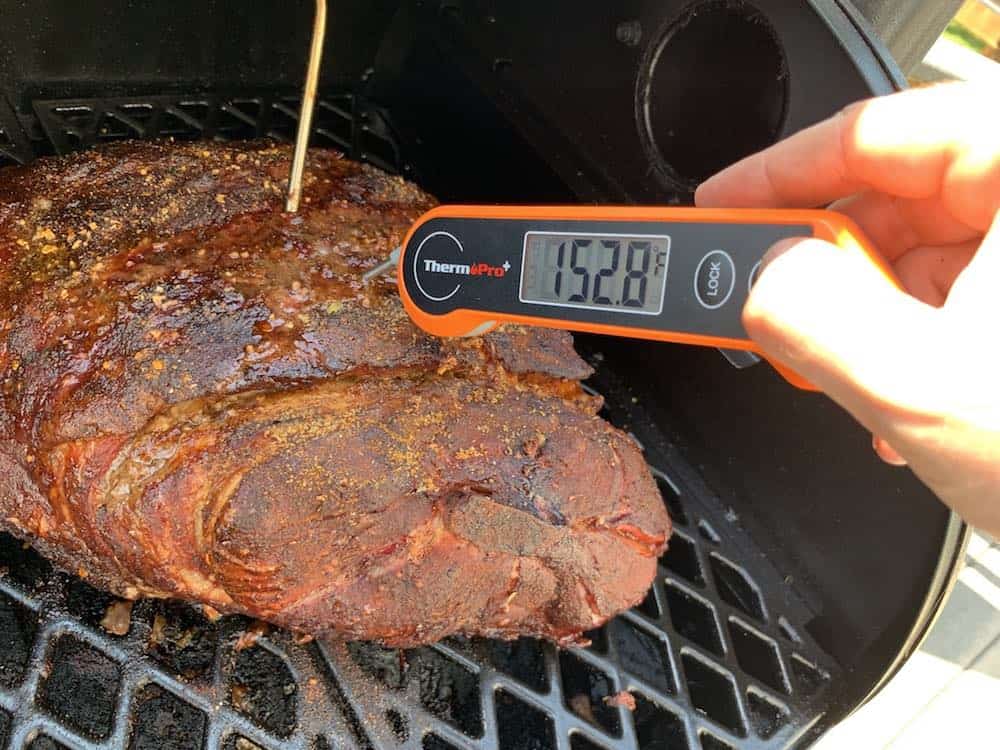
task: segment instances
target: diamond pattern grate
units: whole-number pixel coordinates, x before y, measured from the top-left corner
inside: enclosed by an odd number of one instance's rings
[[[617,750],[786,748],[820,716],[839,669],[809,637],[804,627],[810,612],[760,554],[731,511],[726,512],[691,468],[674,455],[648,457],[676,531],[651,592],[641,604],[590,635],[590,647],[563,652],[528,638],[510,643],[476,639],[451,639],[432,647],[400,651],[369,644],[304,643],[238,616],[211,622],[195,608],[176,602],[136,602],[116,635],[101,625],[110,610],[122,608],[113,597],[59,571],[8,535],[0,535],[0,748],[95,750],[383,750]],[[32,144],[35,152],[62,152],[124,137],[237,138],[268,136],[290,139],[295,127],[295,101],[263,96],[238,98],[221,96],[35,101],[38,128],[49,142]],[[322,99],[315,139],[395,172],[407,172],[386,115],[359,98],[347,95]],[[17,135],[18,150],[6,149],[0,132],[0,153],[24,162],[24,139]],[[634,710],[623,704],[622,690],[634,697]],[[0,108],[0,131],[13,113]]]
[[[23,163],[38,155],[49,153],[63,154],[108,142],[133,139],[171,138],[177,140],[239,140],[265,137],[288,142],[295,138],[300,100],[294,96],[276,96],[269,92],[236,96],[223,94],[34,100],[31,112],[25,115],[27,130],[37,137],[30,142],[16,116],[5,100],[0,99],[0,164]],[[348,93],[328,93],[317,101],[311,145],[340,149],[349,155],[394,173],[408,173],[411,167],[403,162],[386,114],[362,97]]]
[[[428,648],[392,651],[373,644],[296,643],[292,636],[234,616],[211,623],[193,607],[175,602],[142,601],[133,606],[128,632],[116,637],[98,624],[115,600],[56,570],[10,537],[0,537],[0,633],[0,734],[11,748],[113,748],[262,750],[352,748],[551,750],[784,747],[816,717],[818,699],[837,670],[791,622],[771,615],[778,602],[769,602],[747,568],[738,564],[724,527],[660,471],[656,476],[683,508],[684,523],[678,521],[673,550],[661,560],[660,574],[646,602],[594,633],[589,648],[563,651],[527,638],[512,643],[455,638]],[[636,699],[634,712],[612,698],[625,689]]]

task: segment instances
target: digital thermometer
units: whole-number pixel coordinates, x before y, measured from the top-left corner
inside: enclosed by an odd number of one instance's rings
[[[413,225],[402,245],[397,268],[400,295],[408,313],[417,326],[438,337],[479,335],[504,322],[740,350],[758,351],[741,324],[741,312],[767,249],[781,238],[813,236],[832,242],[847,252],[861,254],[892,280],[892,272],[849,218],[822,210],[731,210],[649,207],[442,206],[426,213]],[[778,365],[783,375],[798,387],[811,387],[801,378]]]

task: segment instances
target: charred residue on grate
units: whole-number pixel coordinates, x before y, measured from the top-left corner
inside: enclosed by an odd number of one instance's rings
[[[480,703],[479,685],[477,675],[433,649],[421,648],[406,651],[406,662],[409,666],[410,679],[418,684],[418,694],[421,705],[434,716],[452,725],[466,735],[472,737],[482,736],[483,727]]]
[[[298,685],[285,662],[276,654],[258,645],[239,650],[233,649],[230,656],[228,680],[228,698],[233,707],[263,729],[279,737],[289,737],[297,725],[298,695]]]
[[[394,736],[400,743],[404,743],[408,741],[409,737],[409,725],[405,718],[396,710],[391,709],[385,712],[385,717]]]
[[[0,685],[11,688],[19,684],[23,679],[30,657],[37,629],[37,615],[32,611],[10,597],[0,593]]]
[[[68,728],[84,736],[101,741],[111,735],[121,676],[119,666],[106,655],[71,635],[60,635],[52,641],[47,657],[48,667],[35,699],[43,709]]]
[[[206,679],[212,668],[218,643],[218,624],[209,621],[200,608],[182,602],[157,600],[140,603],[134,616],[140,617],[148,624],[149,634],[145,644],[147,653],[172,673],[187,680]]]
[[[347,650],[355,664],[385,687],[415,699],[430,715],[450,725],[470,738],[482,737],[483,723],[478,675],[435,648],[389,649],[367,642],[348,643]]]
[[[189,750],[202,747],[207,723],[205,714],[156,684],[147,684],[134,696],[132,706],[132,730],[127,750]]]

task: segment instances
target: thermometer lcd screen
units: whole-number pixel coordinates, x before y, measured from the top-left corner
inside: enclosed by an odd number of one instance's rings
[[[640,236],[529,232],[525,235],[520,293],[520,300],[524,303],[583,308],[637,314],[658,315],[663,309],[670,245],[669,236]]]

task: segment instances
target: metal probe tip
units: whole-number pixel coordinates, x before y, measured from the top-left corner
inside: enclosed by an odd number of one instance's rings
[[[395,268],[398,264],[401,252],[401,248],[396,248],[390,255],[387,260],[363,274],[362,279],[364,284],[368,284],[372,280]]]
[[[316,0],[316,9],[312,40],[300,113],[294,153],[289,180],[286,204],[286,212],[297,213],[300,204],[303,178],[320,71],[326,28],[326,19],[327,15],[326,0]]]

